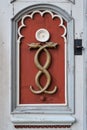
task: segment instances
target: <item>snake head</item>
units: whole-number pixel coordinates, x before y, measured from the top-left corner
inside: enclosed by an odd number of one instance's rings
[[[52,42],[49,42],[47,43],[48,47],[53,48],[55,48],[60,44]]]
[[[30,43],[32,44],[28,44],[29,48],[31,49],[35,49],[40,47],[41,46],[40,43]]]

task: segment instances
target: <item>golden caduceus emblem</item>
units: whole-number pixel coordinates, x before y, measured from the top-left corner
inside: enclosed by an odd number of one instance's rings
[[[27,45],[31,48],[29,49],[37,49],[34,59],[34,62],[39,71],[37,73],[35,77],[35,82],[37,86],[39,89],[40,90],[35,90],[31,85],[30,88],[31,92],[35,94],[47,93],[48,94],[54,94],[57,90],[57,86],[55,86],[53,90],[49,91],[51,90],[48,90],[49,85],[50,87],[51,80],[51,76],[48,70],[49,67],[51,63],[51,55],[48,50],[48,48],[55,48],[59,45],[57,43],[49,42],[47,42],[49,38],[49,36],[50,36],[48,31],[45,29],[39,29],[36,33],[36,38],[40,43],[32,43]],[[43,50],[46,54],[47,58],[45,63],[44,66],[41,65],[39,59],[40,55]],[[47,81],[44,87],[41,86],[40,82],[40,78],[43,73],[46,77]],[[41,42],[42,42],[46,43],[43,45],[42,46]]]

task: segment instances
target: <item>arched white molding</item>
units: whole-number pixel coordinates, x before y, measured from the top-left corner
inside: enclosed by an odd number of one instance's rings
[[[75,0],[68,0],[68,1],[73,3],[74,4],[75,4]],[[10,0],[10,3],[16,2],[16,0]]]

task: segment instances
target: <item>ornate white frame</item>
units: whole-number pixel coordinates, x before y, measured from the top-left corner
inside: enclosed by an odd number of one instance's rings
[[[12,20],[12,46],[11,57],[12,55],[11,62],[12,66],[11,71],[11,78],[12,76],[11,83],[12,88],[11,93],[11,112],[12,122],[16,125],[38,125],[42,125],[46,126],[46,125],[50,126],[59,125],[71,125],[75,122],[75,118],[70,115],[74,113],[74,38],[73,31],[74,33],[73,26],[73,21],[72,17],[68,15],[66,11],[63,10],[56,6],[48,4],[37,4],[39,5],[35,5],[28,7],[25,9],[19,12]],[[17,80],[18,82],[17,72],[19,72],[18,67],[17,69],[18,60],[17,56],[18,57],[17,53],[19,44],[17,41],[17,32],[18,30],[17,23],[22,17],[28,13],[34,12],[36,10],[48,10],[53,12],[59,15],[67,21],[67,43],[68,41],[67,48],[68,55],[67,58],[67,62],[68,66],[67,71],[67,98],[67,104],[64,106],[61,105],[59,106],[55,104],[56,105],[39,105],[41,106],[35,105],[26,105],[28,106],[20,105],[20,107],[17,103],[18,97],[17,98],[18,85]]]

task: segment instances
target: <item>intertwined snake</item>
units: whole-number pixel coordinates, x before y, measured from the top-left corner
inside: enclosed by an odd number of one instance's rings
[[[35,82],[37,86],[38,86],[40,90],[34,90],[32,86],[30,86],[30,90],[35,94],[39,94],[43,93],[52,94],[56,92],[57,90],[57,86],[55,86],[55,88],[53,90],[49,91],[47,90],[50,85],[51,81],[51,76],[47,69],[48,69],[49,66],[51,62],[51,56],[48,50],[46,49],[49,48],[56,48],[56,47],[58,44],[57,43],[49,42],[47,43],[46,43],[43,45],[42,45],[39,43],[32,43],[27,45],[31,48],[29,49],[37,49],[38,47],[38,49],[35,55],[34,60],[36,66],[39,70],[37,74],[36,73]],[[39,61],[39,56],[43,50],[46,54],[47,58],[47,59],[44,66],[41,66],[41,65]],[[46,77],[47,79],[47,80],[46,84],[43,88],[40,83],[40,78],[43,73]]]

